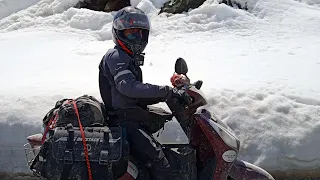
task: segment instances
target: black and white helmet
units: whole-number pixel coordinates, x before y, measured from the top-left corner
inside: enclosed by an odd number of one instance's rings
[[[142,53],[148,43],[149,32],[150,28],[150,23],[148,18],[146,14],[141,10],[135,7],[129,6],[125,7],[118,11],[114,18],[112,27],[112,31],[113,39],[114,43],[126,51],[133,56]],[[133,29],[137,30],[138,28],[138,33],[128,35],[123,32],[127,29]]]

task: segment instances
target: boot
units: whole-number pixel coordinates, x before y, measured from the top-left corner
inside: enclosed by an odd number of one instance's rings
[[[148,170],[151,178],[153,180],[167,180],[170,175],[171,170],[171,166],[167,158],[165,157],[163,157],[163,158],[157,161],[151,161],[146,164]]]

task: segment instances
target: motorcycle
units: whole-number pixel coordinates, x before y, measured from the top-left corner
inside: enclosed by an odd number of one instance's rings
[[[201,90],[202,81],[198,81],[194,83],[190,83],[190,79],[187,77],[188,67],[185,59],[179,58],[175,64],[175,72],[176,76],[170,80],[175,84],[174,90],[181,94],[181,98],[174,97],[167,101],[167,105],[189,139],[189,144],[161,144],[162,149],[170,164],[170,168],[162,169],[158,168],[159,175],[156,179],[187,180],[274,180],[274,178],[266,171],[259,167],[244,161],[238,159],[240,142],[231,128],[220,120],[215,115],[210,113],[205,107],[207,103],[205,96]],[[104,179],[135,180],[133,179],[145,180],[150,179],[147,169],[130,155],[126,156],[123,153],[128,145],[124,133],[107,138],[103,134],[98,136],[98,141],[102,143],[107,142],[113,142],[114,144],[108,147],[109,156],[103,149],[98,149],[97,158],[100,165],[106,165],[108,170],[104,171],[108,178],[103,178],[97,175],[92,179]],[[42,146],[42,134],[38,134],[27,137],[28,143],[24,146],[30,146],[30,148],[25,148],[29,166],[31,167],[40,151]],[[69,138],[61,138],[63,134],[64,128],[57,128],[51,131],[51,136],[57,136],[53,142],[63,142],[65,147]],[[102,127],[104,134],[107,132],[119,131],[118,127]],[[88,173],[82,177],[74,177],[69,179],[88,179]],[[123,151],[115,158],[110,157],[112,153],[117,154],[116,151]],[[60,158],[56,155],[56,161],[61,161],[65,162],[66,158]],[[67,154],[60,150],[58,154]],[[33,169],[35,174],[41,174]],[[95,157],[91,154],[92,162]],[[83,158],[77,161],[85,161]],[[54,179],[51,176],[46,179]],[[71,161],[76,161],[75,157]],[[102,158],[107,156],[109,158]]]

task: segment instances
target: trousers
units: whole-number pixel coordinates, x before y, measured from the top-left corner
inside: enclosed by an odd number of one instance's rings
[[[118,111],[118,115],[117,120],[113,121],[112,124],[117,124],[121,126],[125,130],[127,139],[130,146],[130,154],[140,162],[146,166],[149,171],[149,173],[153,179],[156,179],[156,173],[157,169],[162,168],[166,168],[171,167],[162,149],[161,145],[156,141],[152,135],[154,133],[163,127],[165,120],[172,118],[172,116],[161,111],[161,113],[155,113],[154,109],[146,113],[144,112],[138,112],[142,110],[141,109],[137,110],[129,109],[131,110],[122,110]],[[163,124],[158,122],[163,122]]]

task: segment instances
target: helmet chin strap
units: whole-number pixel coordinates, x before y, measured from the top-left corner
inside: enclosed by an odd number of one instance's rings
[[[135,54],[131,51],[118,39],[117,41],[121,47],[122,48],[128,53],[132,56],[133,56],[134,61],[135,65],[139,66],[143,66],[144,64],[144,57],[145,53]]]
[[[133,55],[133,52],[128,49],[118,38],[117,41],[121,47],[122,48],[128,53],[131,55]]]

